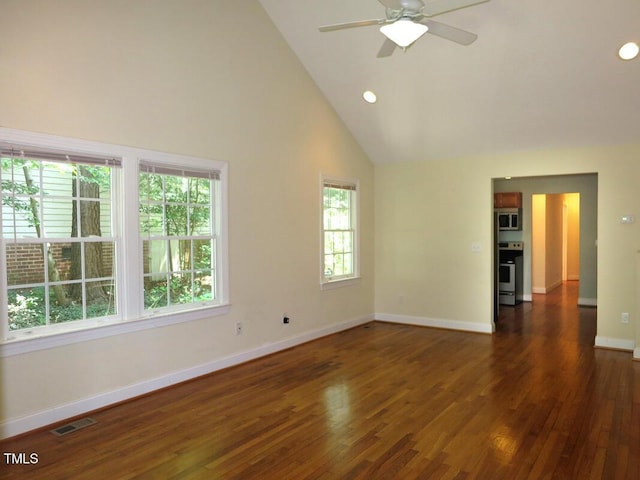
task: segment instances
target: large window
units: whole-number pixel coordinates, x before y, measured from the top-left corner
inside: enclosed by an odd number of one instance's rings
[[[357,276],[358,257],[357,252],[357,183],[355,182],[324,178],[322,187],[323,207],[323,243],[322,247],[323,255],[323,283],[331,282],[353,278]]]
[[[120,165],[121,160],[42,151],[18,150],[10,146],[1,150],[2,232],[7,290],[8,330],[19,330],[117,314],[117,301],[115,283],[116,240],[113,234],[113,197],[112,192],[114,172]]]
[[[162,317],[173,323],[220,312],[214,310],[227,304],[226,283],[225,163],[17,131],[0,128],[0,324],[1,343],[109,325],[122,325],[131,320]]]

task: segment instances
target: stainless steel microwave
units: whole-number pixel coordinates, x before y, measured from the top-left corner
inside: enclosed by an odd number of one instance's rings
[[[515,208],[505,208],[497,210],[497,221],[499,230],[522,230],[521,221],[521,209]]]

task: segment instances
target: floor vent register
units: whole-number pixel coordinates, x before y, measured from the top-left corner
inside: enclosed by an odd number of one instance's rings
[[[63,425],[50,431],[57,436],[62,436],[74,432],[83,428],[97,423],[95,420],[89,417],[77,420],[68,424]]]

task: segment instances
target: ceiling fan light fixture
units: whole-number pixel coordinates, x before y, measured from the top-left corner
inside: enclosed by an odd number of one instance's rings
[[[408,47],[424,34],[428,31],[428,26],[414,22],[409,19],[401,19],[391,23],[384,25],[380,28],[380,32],[384,34],[388,38],[402,48]]]
[[[640,48],[638,44],[634,42],[628,42],[619,49],[619,57],[624,60],[632,60],[639,54]]]

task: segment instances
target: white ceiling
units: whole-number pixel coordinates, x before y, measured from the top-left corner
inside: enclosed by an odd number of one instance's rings
[[[375,57],[384,39],[376,26],[320,33],[317,26],[356,20],[384,18],[385,8],[376,0],[259,0],[264,8],[320,88],[372,160],[377,163],[401,161],[445,159],[470,155],[553,148],[640,142],[640,57],[628,62],[617,58],[617,49],[628,41],[640,42],[640,0],[495,0],[438,16],[433,19],[478,34],[476,42],[466,47],[429,34],[421,38],[406,52],[398,50],[389,58]],[[378,102],[372,106],[362,101],[361,92],[372,89],[378,95]]]

